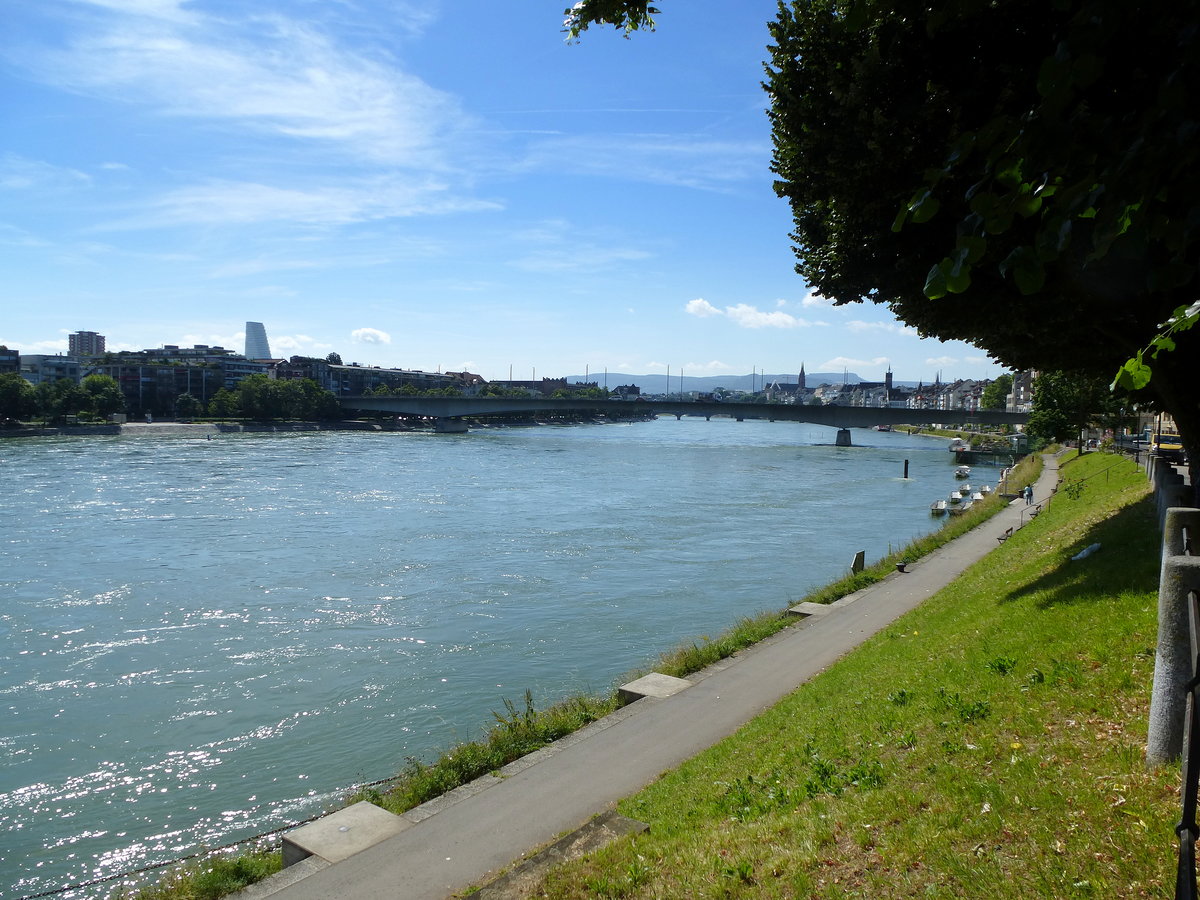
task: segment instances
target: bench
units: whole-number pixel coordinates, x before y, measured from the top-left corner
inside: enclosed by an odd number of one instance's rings
[[[1003,543],[1012,536],[1014,529],[1010,525],[1003,533],[997,537],[998,542]]]
[[[1039,514],[1042,508],[1042,504],[1037,504],[1034,509],[1029,512],[1029,516],[1032,518]]]

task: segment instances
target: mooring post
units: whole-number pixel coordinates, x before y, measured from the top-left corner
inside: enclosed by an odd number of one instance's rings
[[[903,477],[908,480],[909,476],[909,460],[905,458],[904,462],[903,473]]]
[[[844,447],[852,446],[851,437],[851,432],[847,427],[838,429],[835,441],[835,446]]]
[[[1200,556],[1188,554],[1184,539],[1185,527],[1194,542],[1200,535],[1200,508],[1171,508],[1164,516],[1163,551],[1158,603],[1158,635],[1149,719],[1146,757],[1148,765],[1154,766],[1179,758],[1182,750],[1188,684],[1192,676],[1192,665],[1187,594],[1191,591],[1200,591]]]

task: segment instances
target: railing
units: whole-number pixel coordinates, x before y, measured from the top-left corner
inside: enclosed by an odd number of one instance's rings
[[[1187,694],[1182,772],[1182,809],[1180,822],[1176,827],[1178,842],[1178,863],[1175,896],[1176,900],[1197,900],[1196,843],[1200,835],[1200,828],[1197,824],[1197,796],[1200,791],[1200,715],[1197,710],[1200,703],[1200,596],[1193,590],[1187,593],[1189,635],[1192,665],[1191,678],[1186,687]],[[1182,530],[1183,556],[1193,556],[1189,530],[1186,526]]]

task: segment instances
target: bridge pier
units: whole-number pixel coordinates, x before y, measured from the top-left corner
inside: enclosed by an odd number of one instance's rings
[[[469,429],[465,420],[460,417],[436,417],[434,420],[434,433],[439,434],[456,434],[467,433]]]
[[[835,441],[835,446],[844,447],[852,446],[851,433],[847,427],[838,429]]]

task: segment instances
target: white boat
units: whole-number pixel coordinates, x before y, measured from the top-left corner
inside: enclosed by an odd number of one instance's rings
[[[939,499],[930,504],[930,513],[935,516],[946,514],[948,504],[946,500]]]
[[[975,491],[970,496],[970,500],[973,502],[978,502],[984,500],[984,494],[980,491]]]
[[[982,487],[980,492],[984,495],[989,495],[992,491],[992,487],[986,484]]]
[[[947,511],[951,514],[956,515],[962,514],[971,508],[973,504],[973,501],[968,500],[957,505],[948,507]]]
[[[955,472],[955,477],[960,478],[969,478],[971,470],[969,465],[961,465],[956,467]]]
[[[971,486],[968,482],[964,482],[963,484],[957,487],[958,492],[964,496],[964,497],[970,494],[972,490]]]
[[[948,500],[951,505],[958,505],[963,499],[962,494],[956,490],[949,493]]]

